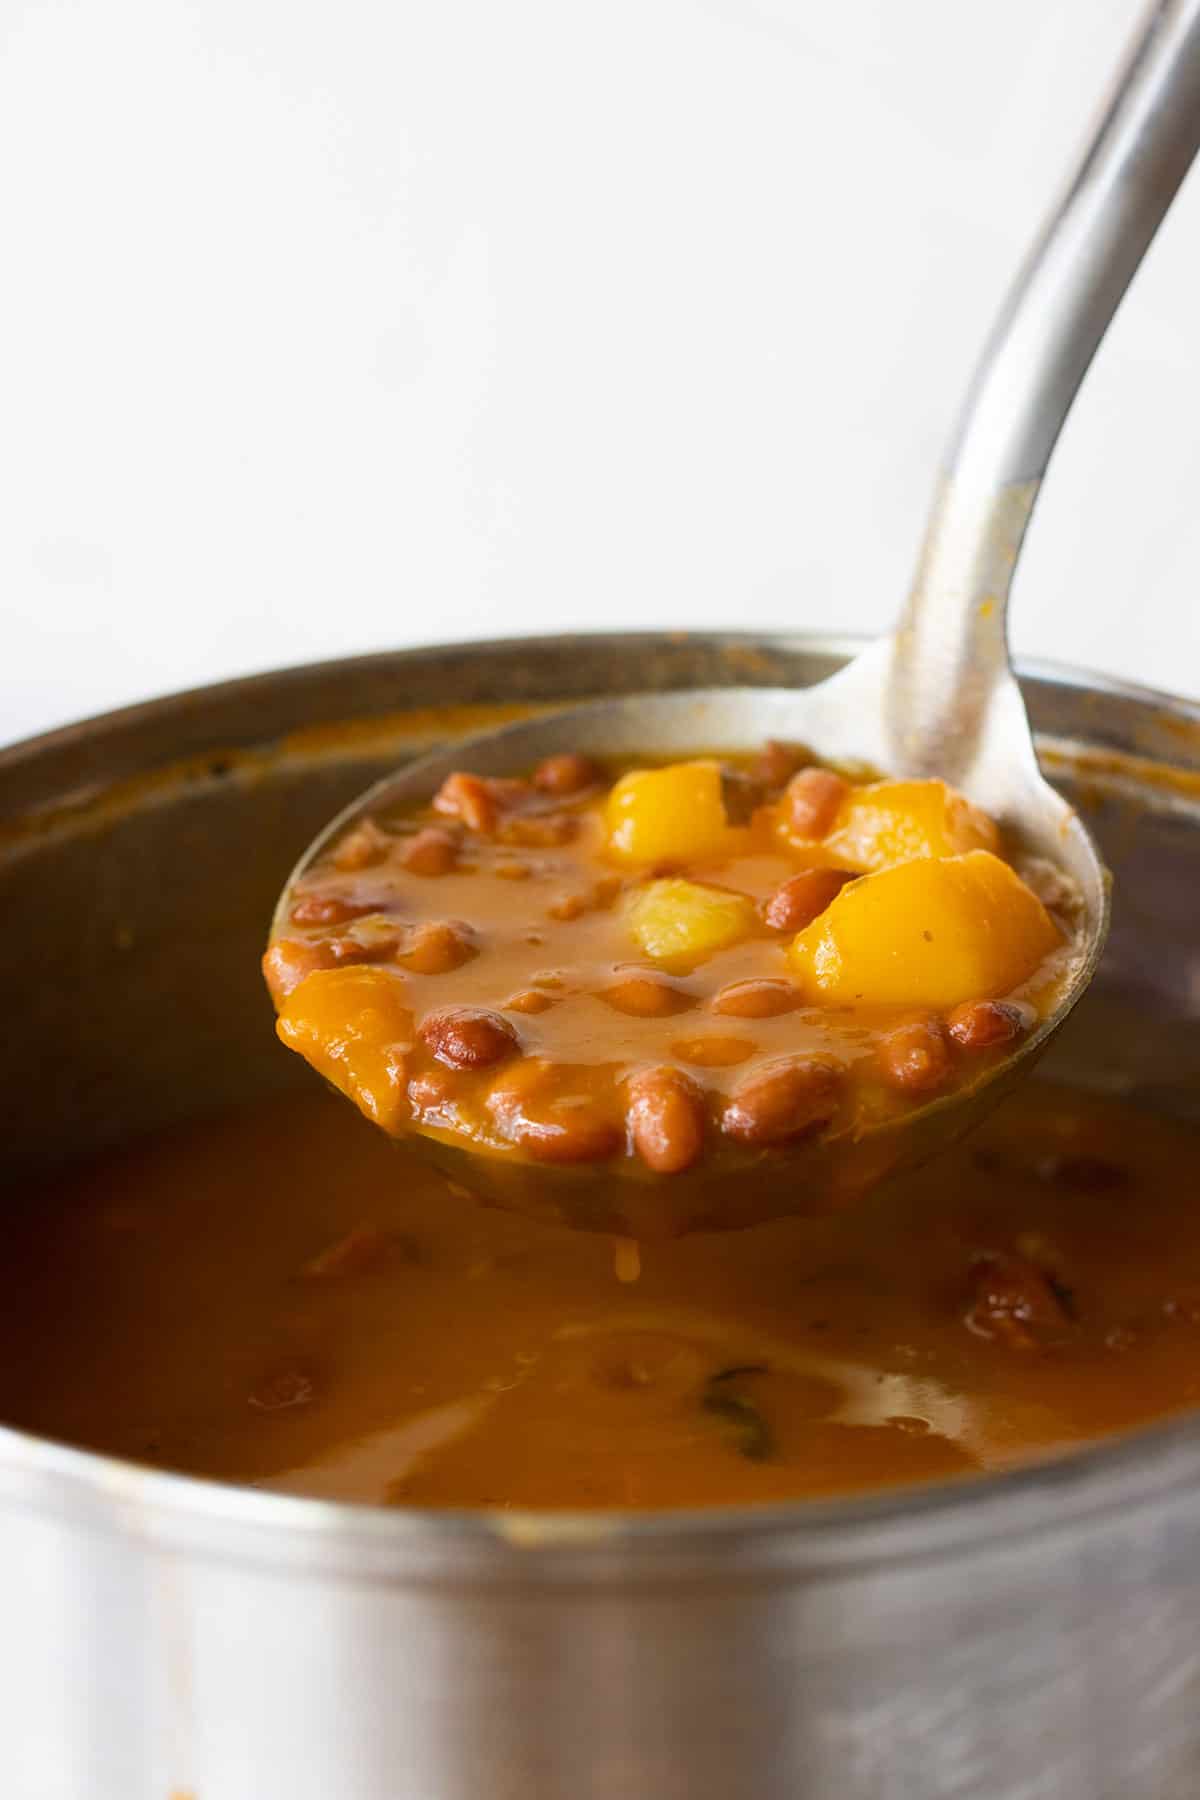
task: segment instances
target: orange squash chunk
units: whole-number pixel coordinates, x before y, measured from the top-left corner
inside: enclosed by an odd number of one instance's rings
[[[720,765],[715,760],[705,759],[674,764],[658,769],[635,770],[617,781],[608,798],[604,814],[610,852],[625,863],[692,862],[729,853],[745,837],[729,825],[724,806]]]
[[[825,837],[811,842],[820,846],[820,861],[866,873],[922,858],[948,858],[977,850],[998,851],[1000,838],[994,822],[956,790],[939,779],[922,780],[886,780],[849,788]],[[807,848],[810,840],[799,839],[788,828],[787,815],[781,811],[779,831],[795,848]]]
[[[984,849],[956,857],[915,859],[848,884],[819,918],[795,937],[788,952],[806,1000],[819,1004],[873,1004],[947,1009],[963,1002],[1005,995],[1027,980],[1061,941],[1060,933],[1040,901],[1010,866]]]
[[[277,1019],[277,1033],[283,1043],[306,1058],[315,1070],[355,1103],[368,1118],[392,1135],[404,1129],[410,1119],[405,1061],[413,1042],[413,1019],[405,1001],[404,978],[386,968],[349,966],[313,972],[287,998]]]

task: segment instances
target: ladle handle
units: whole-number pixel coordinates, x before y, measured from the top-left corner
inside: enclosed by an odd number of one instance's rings
[[[1008,661],[1006,618],[1013,569],[1051,452],[1091,359],[1200,145],[1200,0],[1156,0],[1136,37],[1077,172],[1021,268],[982,353],[951,447],[908,601],[891,646],[895,733],[904,739],[903,760],[970,785],[975,761],[1005,735],[988,728],[993,705],[1020,706]]]

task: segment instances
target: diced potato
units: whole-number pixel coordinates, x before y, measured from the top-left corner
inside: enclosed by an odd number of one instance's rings
[[[288,996],[277,1019],[277,1033],[285,1045],[303,1055],[316,1070],[356,1104],[366,1116],[390,1134],[400,1133],[410,1118],[404,1060],[413,1043],[413,1019],[405,1001],[404,979],[394,972],[380,968],[351,966],[313,972]]]
[[[685,966],[699,962],[708,956],[752,934],[757,920],[752,903],[744,896],[696,884],[680,878],[664,878],[650,883],[635,899],[628,914],[631,931],[640,948],[655,961],[666,966]]]
[[[628,863],[686,862],[727,853],[739,842],[739,835],[728,824],[723,801],[721,771],[716,760],[699,760],[628,773],[614,785],[607,802],[606,813],[609,847],[615,856]]]
[[[830,830],[821,842],[821,860],[850,869],[869,873],[920,858],[949,858],[978,849],[996,852],[1000,838],[993,820],[942,780],[924,780],[887,780],[850,788],[841,805]],[[780,832],[799,848],[804,842],[788,832],[786,815],[781,809]]]
[[[1040,901],[1007,864],[985,850],[945,859],[922,858],[868,876],[846,886],[822,915],[793,940],[789,953],[805,996],[817,1004],[869,1003],[946,1009],[966,1001],[1004,996],[1025,981],[1061,940],[1059,932]]]

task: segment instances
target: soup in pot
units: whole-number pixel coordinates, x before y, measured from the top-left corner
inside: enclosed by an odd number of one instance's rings
[[[23,1428],[169,1469],[279,1490],[395,1505],[533,1508],[653,1508],[795,1500],[1004,1468],[1104,1438],[1200,1401],[1200,1137],[1185,1127],[1043,1082],[1012,1097],[966,1145],[839,1215],[651,1244],[614,1262],[611,1241],[479,1206],[321,1089],[149,1140],[76,1169],[10,1211],[0,1325],[0,1418]]]

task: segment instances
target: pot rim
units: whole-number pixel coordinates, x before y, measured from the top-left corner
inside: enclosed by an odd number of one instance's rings
[[[24,1505],[170,1549],[239,1557],[267,1567],[294,1564],[364,1578],[587,1581],[638,1568],[639,1575],[676,1579],[724,1570],[738,1579],[783,1568],[835,1569],[965,1554],[1031,1535],[1073,1531],[1082,1521],[1169,1497],[1200,1483],[1199,1410],[1042,1462],[1007,1471],[893,1488],[863,1496],[745,1507],[682,1508],[642,1513],[385,1507],[304,1497],[155,1469],[0,1425],[0,1504]],[[217,707],[241,701],[265,686],[288,688],[455,655],[554,654],[581,640],[635,649],[680,642],[680,633],[597,631],[433,644],[293,665],[163,695],[74,722],[0,748],[0,771],[151,724],[185,706]],[[1021,677],[1130,701],[1200,723],[1200,704],[1164,691],[1044,659],[1019,662]],[[867,640],[855,634],[712,631],[682,635],[719,646],[763,646],[846,659]]]
[[[0,746],[0,771],[95,735],[99,727],[107,735],[154,721],[184,705],[234,703],[265,687],[316,685],[334,675],[366,674],[394,664],[415,664],[448,658],[458,652],[508,654],[517,651],[551,655],[581,641],[648,649],[691,639],[721,646],[753,648],[768,643],[784,650],[849,660],[873,639],[870,633],[781,632],[737,629],[686,633],[660,630],[620,632],[592,631],[531,634],[527,636],[452,640],[284,665],[161,694],[85,717]],[[1155,709],[1163,708],[1200,722],[1200,701],[1104,672],[1044,658],[1018,658],[1013,664],[1019,677],[1125,699]]]

